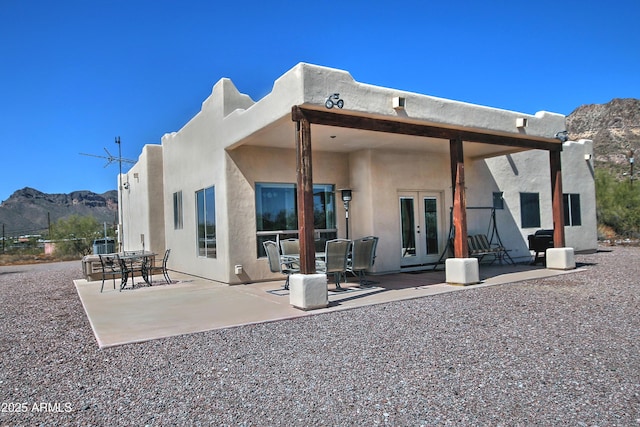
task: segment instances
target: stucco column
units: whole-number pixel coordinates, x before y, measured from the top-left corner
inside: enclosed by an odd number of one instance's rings
[[[453,215],[452,219],[454,228],[454,241],[453,245],[455,258],[468,258],[467,226],[466,209],[466,201],[463,152],[463,144],[460,138],[450,139],[450,147],[451,169],[453,197]]]
[[[549,152],[550,160],[551,184],[553,223],[554,234],[553,236],[555,248],[561,248],[565,246],[564,215],[562,182],[561,163],[561,151],[557,150],[553,150]]]
[[[297,197],[297,205],[300,251],[300,272],[303,274],[312,274],[316,273],[315,266],[314,225],[313,198],[312,159],[310,122],[304,117],[297,117],[294,113],[294,120],[296,120],[296,149]]]

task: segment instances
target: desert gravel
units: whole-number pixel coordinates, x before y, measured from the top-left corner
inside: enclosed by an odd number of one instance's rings
[[[482,288],[271,323],[245,326],[99,350],[72,281],[81,277],[80,262],[0,267],[0,426],[96,425],[347,426],[389,425],[394,426],[476,425],[499,426],[640,426],[640,249],[635,247],[602,247],[599,253],[575,256],[586,271],[539,280]]]

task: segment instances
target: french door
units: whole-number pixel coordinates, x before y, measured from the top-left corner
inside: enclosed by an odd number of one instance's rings
[[[412,192],[399,192],[399,198],[401,233],[401,266],[405,267],[414,266],[437,261],[441,251],[444,247],[443,242],[443,227],[441,194],[437,192]]]

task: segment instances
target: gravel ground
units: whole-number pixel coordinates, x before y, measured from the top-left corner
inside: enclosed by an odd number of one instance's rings
[[[243,426],[389,425],[401,426],[440,425],[503,425],[640,426],[640,294],[638,284],[640,248],[616,246],[576,258],[588,271],[541,280],[477,289],[272,323],[240,327],[99,350],[71,280],[81,277],[80,262],[0,268],[0,403],[0,425],[208,425]]]

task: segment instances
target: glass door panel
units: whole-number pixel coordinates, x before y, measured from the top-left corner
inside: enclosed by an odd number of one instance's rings
[[[403,192],[399,194],[401,234],[401,266],[418,265],[437,261],[442,248],[443,225],[441,211],[441,193],[427,192]]]
[[[439,232],[438,221],[437,198],[433,197],[423,197],[424,211],[425,231],[424,235],[426,240],[425,244],[426,250],[426,254],[429,255],[439,254]]]
[[[401,233],[401,245],[402,249],[401,256],[403,258],[411,258],[416,256],[415,221],[415,212],[414,214],[415,206],[414,199],[410,197],[400,197]]]

